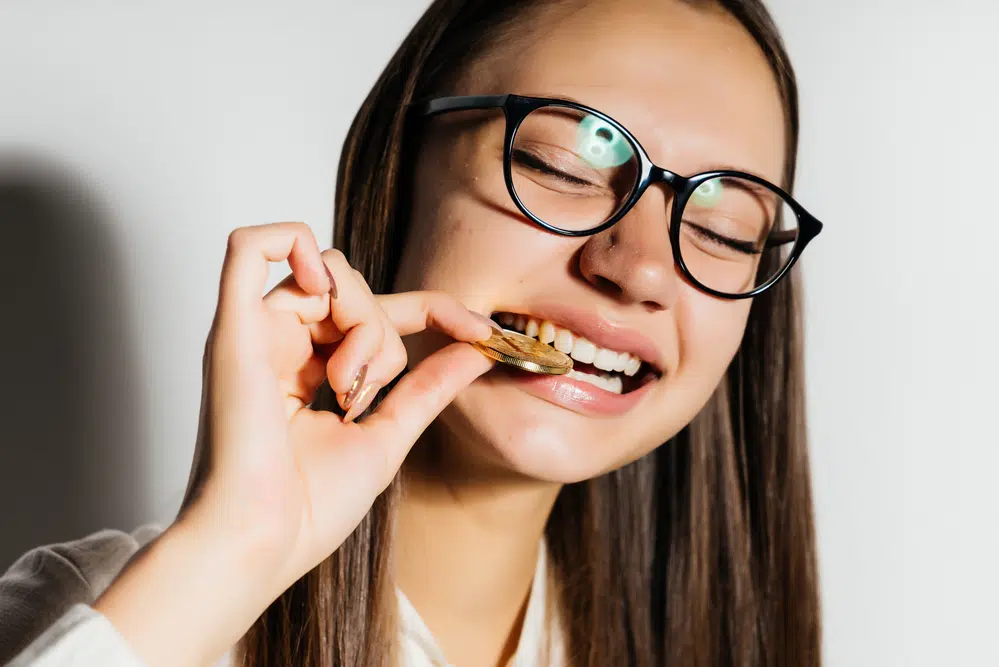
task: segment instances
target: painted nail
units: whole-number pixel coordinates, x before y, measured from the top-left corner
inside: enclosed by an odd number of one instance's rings
[[[494,329],[498,331],[502,331],[502,327],[492,319],[484,315],[474,311],[468,311],[470,312],[479,319],[486,323]]]
[[[334,278],[328,267],[323,262],[323,264],[329,280],[330,286],[330,295],[332,299],[337,299],[338,293],[336,283]]]
[[[350,410],[364,386],[364,383],[368,369],[368,364],[364,364],[358,371],[350,388],[341,401],[341,407],[346,411]]]
[[[357,395],[353,403],[347,411],[343,419],[343,423],[350,423],[366,410],[369,406],[376,394],[376,384],[367,384]]]

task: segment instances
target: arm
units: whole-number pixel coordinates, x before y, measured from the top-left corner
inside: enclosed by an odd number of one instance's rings
[[[493,362],[466,343],[488,339],[493,330],[488,320],[442,292],[420,292],[375,296],[339,251],[320,252],[310,229],[302,223],[277,223],[237,230],[230,237],[219,288],[219,303],[206,346],[204,392],[198,450],[206,453],[205,474],[183,515],[164,535],[136,557],[94,603],[95,609],[145,667],[209,665],[233,645],[280,594],[335,551],[366,515],[377,496],[388,486],[417,438],[462,389],[488,370]],[[459,342],[440,348],[415,365],[363,420],[357,421],[381,387],[388,387],[408,365],[402,337],[433,327]],[[308,406],[322,382],[328,382],[345,414],[311,410]],[[288,261],[293,274],[262,298],[271,262]],[[78,628],[98,647],[104,621],[90,619]],[[31,667],[69,667],[54,659]],[[79,636],[72,629],[64,635],[66,643]]]

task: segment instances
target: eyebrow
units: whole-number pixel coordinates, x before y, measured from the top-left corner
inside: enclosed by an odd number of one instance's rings
[[[590,104],[568,95],[554,93],[550,92],[535,91],[533,92],[518,93],[521,95],[527,97],[534,97],[539,98],[560,100],[575,103],[590,108],[596,108]]]
[[[700,168],[696,173],[701,173],[715,171],[736,171],[750,175],[783,188],[779,181],[784,179],[781,178],[776,181],[771,178],[756,171],[745,167],[733,165],[726,163],[711,163],[705,167]]]
[[[776,180],[755,170],[729,163],[707,163],[694,171],[691,175],[716,171],[733,171],[745,173],[783,188],[783,174]],[[523,96],[565,101],[569,102],[606,113],[591,104],[568,95],[541,91],[517,93]],[[627,128],[622,122],[621,125]]]

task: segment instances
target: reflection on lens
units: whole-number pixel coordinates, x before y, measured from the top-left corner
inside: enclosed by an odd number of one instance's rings
[[[698,186],[692,194],[691,198],[697,206],[704,207],[711,207],[716,205],[720,202],[724,188],[721,179],[711,179]]]
[[[577,134],[577,154],[593,167],[599,169],[621,166],[634,157],[634,152],[627,140],[613,125],[595,116],[586,115],[579,124]]]
[[[590,114],[566,106],[552,105],[533,110],[523,121],[517,131],[511,157],[511,167],[514,190],[524,207],[534,215],[548,224],[567,231],[584,231],[598,226],[613,217],[623,206],[634,189],[639,175],[639,164],[635,148],[615,125]]]
[[[683,210],[680,234],[680,253],[687,268],[696,280],[707,287],[731,295],[745,294],[767,283],[787,266],[797,239],[798,220],[794,212],[782,196],[768,187],[740,177],[720,176],[701,183],[690,196]]]

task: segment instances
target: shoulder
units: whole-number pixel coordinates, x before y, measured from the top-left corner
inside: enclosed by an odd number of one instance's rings
[[[0,578],[0,664],[4,664],[76,604],[92,604],[110,584],[130,559],[163,531],[156,525],[145,525],[130,533],[116,530],[103,530],[77,540],[37,547],[21,556]]]

